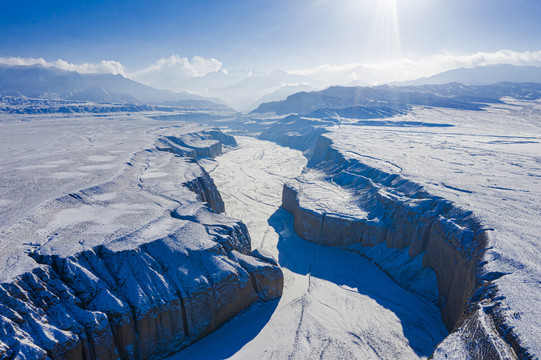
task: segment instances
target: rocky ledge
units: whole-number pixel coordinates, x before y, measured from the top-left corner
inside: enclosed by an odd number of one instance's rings
[[[330,246],[341,246],[370,258],[405,288],[440,305],[443,320],[451,334],[435,349],[434,358],[462,358],[462,343],[469,338],[465,351],[472,358],[527,358],[531,356],[522,346],[513,331],[502,319],[499,308],[494,302],[497,292],[493,281],[505,274],[486,270],[484,256],[490,240],[489,231],[474,214],[441,197],[432,195],[420,185],[401,176],[368,165],[359,160],[345,157],[327,136],[321,134],[307,168],[302,175],[284,185],[282,207],[294,215],[294,227],[297,234],[307,240]],[[456,354],[449,353],[453,348]]]
[[[160,137],[154,146],[133,153],[129,161],[122,165],[113,177],[41,204],[24,220],[12,224],[1,231],[2,246],[0,288],[0,359],[159,359],[175,352],[214,330],[227,320],[256,301],[273,299],[282,295],[283,274],[272,258],[251,249],[250,237],[243,223],[220,214],[224,209],[223,201],[211,178],[195,159],[201,156],[215,156],[221,153],[222,145],[235,146],[234,139],[216,130],[201,129],[195,132],[178,129]]]

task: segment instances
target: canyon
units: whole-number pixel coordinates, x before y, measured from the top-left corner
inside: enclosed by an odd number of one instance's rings
[[[0,123],[6,140],[2,144],[2,191],[0,199],[2,249],[0,354],[5,358],[132,358],[136,359],[255,358],[535,358],[539,353],[539,248],[535,229],[539,227],[540,102],[510,99],[477,109],[416,107],[386,111],[381,120],[352,119],[329,111],[308,115],[232,114],[216,118],[186,111],[176,114],[156,111],[99,115],[9,114]]]
[[[45,137],[33,136],[36,126],[19,126],[5,146],[17,146],[26,164],[4,158],[4,185],[13,177],[10,195],[3,194],[3,206],[9,220],[2,229],[2,273],[0,290],[2,331],[0,353],[2,358],[48,359],[110,359],[125,358],[148,359],[163,357],[199,339],[254,302],[271,300],[282,295],[283,275],[275,261],[256,250],[252,251],[250,237],[244,224],[223,215],[224,204],[209,174],[195,160],[202,155],[211,157],[220,154],[223,146],[236,146],[234,138],[217,131],[190,124],[168,128],[166,136],[156,121],[125,122],[121,119],[53,119],[58,122],[54,132]],[[76,148],[67,156],[55,156],[59,142],[63,148]],[[50,123],[39,124],[50,130]]]

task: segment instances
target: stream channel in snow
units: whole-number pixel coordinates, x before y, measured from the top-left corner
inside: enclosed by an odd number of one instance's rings
[[[168,359],[191,359],[394,359],[425,358],[431,355],[435,347],[447,334],[437,307],[403,289],[374,264],[356,254],[342,249],[322,246],[304,240],[295,235],[291,215],[280,207],[283,182],[301,173],[307,161],[301,152],[249,137],[237,137],[239,147],[213,160],[205,160],[202,164],[210,173],[220,191],[226,206],[226,215],[245,221],[251,236],[253,249],[260,248],[273,255],[282,267],[285,280],[283,295],[280,299],[253,306],[231,320],[216,331]]]

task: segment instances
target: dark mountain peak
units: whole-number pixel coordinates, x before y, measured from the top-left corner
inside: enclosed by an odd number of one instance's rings
[[[209,99],[185,92],[177,93],[167,90],[156,89],[129,79],[120,74],[82,74],[72,71],[68,71],[52,67],[45,67],[40,65],[22,66],[12,66],[0,65],[0,95],[11,96],[22,96],[30,98],[47,99],[58,99],[91,101],[117,103],[137,103],[158,104],[168,101],[173,102],[177,101],[196,100],[202,102],[223,104],[219,99]]]
[[[541,99],[541,83],[520,83],[502,82],[491,85],[466,85],[456,82],[445,84],[427,84],[419,86],[393,86],[385,85],[373,87],[355,87],[333,86],[319,92],[301,92],[288,96],[286,100],[266,103],[262,104],[252,112],[261,113],[272,112],[278,114],[286,114],[295,113],[310,116],[333,113],[340,113],[337,109],[346,109],[341,113],[366,117],[381,114],[396,114],[406,111],[414,105],[420,106],[441,107],[472,110],[481,110],[491,103],[500,103],[502,97],[508,96],[521,99]]]

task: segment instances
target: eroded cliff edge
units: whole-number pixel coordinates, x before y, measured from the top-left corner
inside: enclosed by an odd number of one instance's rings
[[[215,130],[178,130],[159,137],[154,146],[136,152],[113,176],[105,181],[41,204],[32,215],[2,230],[2,273],[0,287],[0,358],[41,359],[156,359],[165,357],[205,335],[254,302],[273,299],[281,295],[283,283],[282,272],[273,260],[251,249],[250,237],[244,224],[220,214],[224,209],[223,201],[211,178],[195,159],[201,156],[215,156],[221,153],[222,145],[235,146],[234,138]]]
[[[282,206],[294,215],[294,226],[297,234],[308,240],[331,246],[342,246],[371,258],[404,287],[440,305],[444,322],[451,333],[436,349],[434,358],[460,358],[464,356],[463,347],[470,358],[528,358],[532,357],[502,315],[501,296],[494,281],[505,274],[488,270],[484,256],[490,242],[490,232],[474,214],[441,197],[432,195],[420,185],[401,176],[366,164],[359,160],[347,157],[334,147],[331,139],[322,134],[318,140],[312,157],[304,174],[284,186]],[[435,279],[430,274],[432,269]]]

